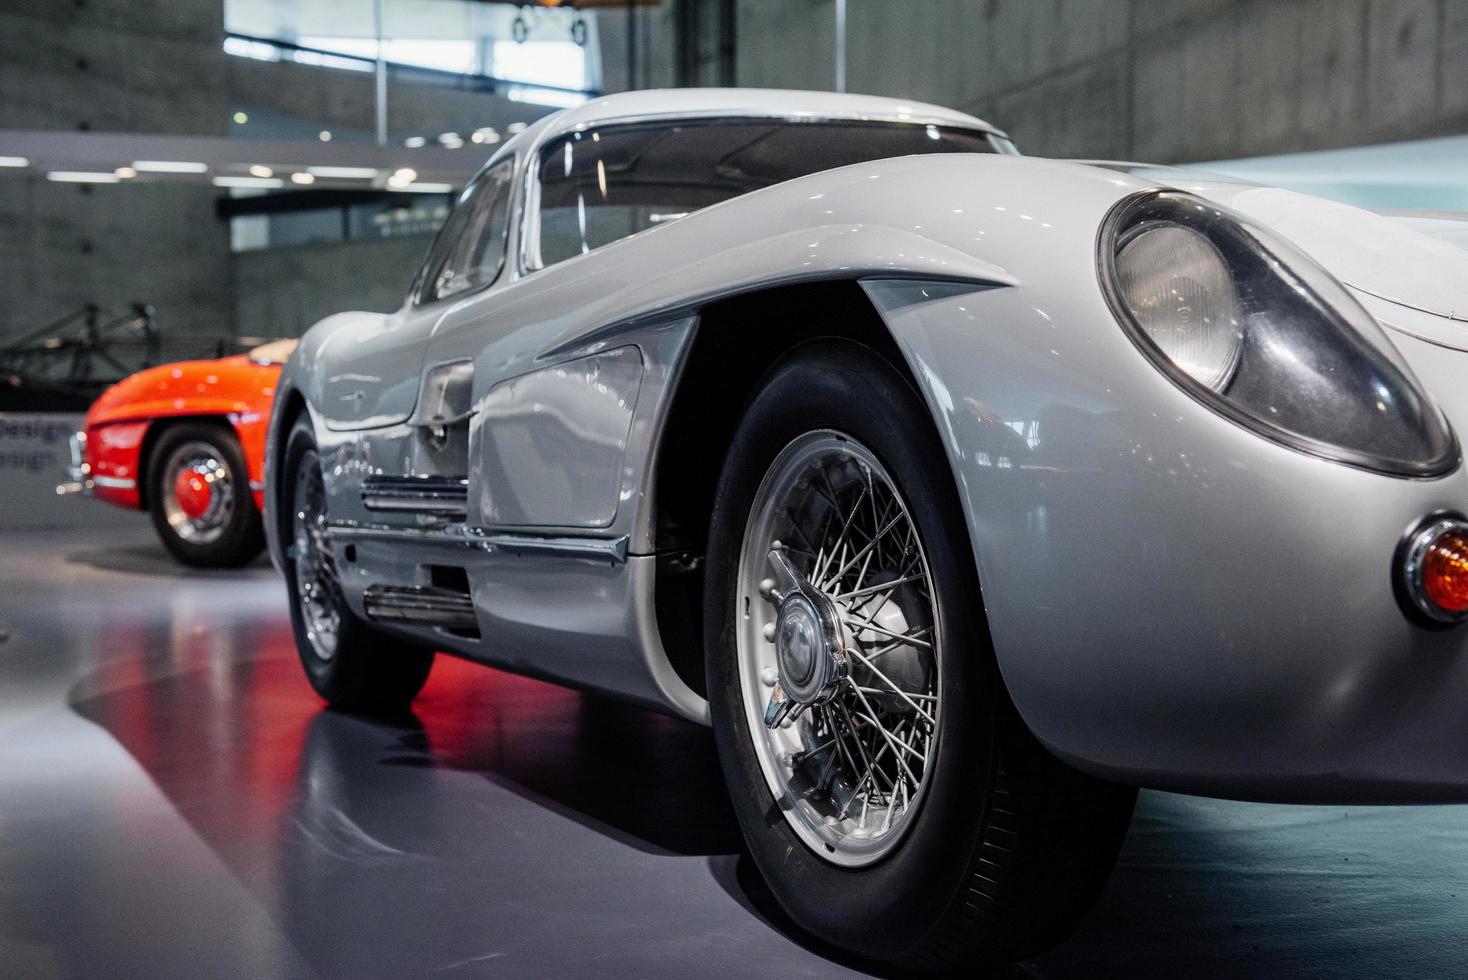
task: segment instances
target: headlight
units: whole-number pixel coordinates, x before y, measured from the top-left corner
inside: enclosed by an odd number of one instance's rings
[[[1138,346],[1181,388],[1232,420],[1292,448],[1351,465],[1399,475],[1434,476],[1454,468],[1459,448],[1445,418],[1424,392],[1382,330],[1336,280],[1283,239],[1220,206],[1180,192],[1149,192],[1122,201],[1103,223],[1099,244],[1100,280],[1116,314]]]
[[[1233,376],[1242,348],[1241,312],[1228,264],[1220,252],[1206,237],[1177,223],[1159,222],[1135,229],[1117,249],[1116,268],[1122,299],[1144,333],[1176,365],[1199,382],[1216,391],[1224,389]]]

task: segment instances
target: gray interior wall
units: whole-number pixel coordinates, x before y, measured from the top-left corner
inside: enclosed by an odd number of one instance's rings
[[[948,103],[1006,126],[1026,151],[1039,154],[1183,161],[1328,148],[1468,130],[1468,0],[848,0],[848,89]],[[166,331],[220,334],[277,332],[337,303],[331,291],[369,306],[393,306],[422,249],[401,243],[314,246],[246,257],[228,253],[226,227],[214,217],[212,189],[133,186],[82,188],[31,178],[0,177],[0,260],[7,271],[0,300],[0,338],[30,329],[89,300],[117,308],[137,299],[157,306]],[[229,57],[222,52],[222,0],[53,0],[0,5],[0,129],[49,128],[218,135],[230,131],[229,115],[240,107],[360,137],[371,129],[371,79],[365,75]],[[666,0],[634,12],[629,50],[628,11],[612,7],[598,12],[606,90],[717,81],[719,0]],[[834,0],[736,0],[734,80],[741,85],[829,88],[834,84]],[[389,101],[392,131],[427,134],[531,118],[544,110],[450,87],[394,84]],[[679,16],[698,12],[692,56],[680,52]]]
[[[1053,156],[1107,157],[1176,162],[1320,149],[1468,131],[1468,0],[919,0],[848,0],[848,90],[931,101],[971,111],[1007,129],[1027,152]],[[834,0],[738,0],[736,34],[738,83],[753,86],[832,88],[834,81]],[[672,0],[710,8],[717,0]]]
[[[0,340],[30,332],[91,302],[119,314],[135,301],[155,305],[161,329],[167,334],[229,335],[234,333],[234,269],[229,248],[229,227],[214,216],[216,192],[210,187],[155,184],[119,185],[65,184],[34,178],[0,178]]]
[[[602,62],[603,92],[611,93],[635,89],[675,87],[678,83],[677,60],[678,55],[674,8],[680,0],[665,0],[657,6],[628,8],[622,7],[599,8],[597,12]]]
[[[429,234],[341,244],[309,244],[239,253],[234,259],[235,284],[235,320],[242,335],[267,337],[296,336],[322,317],[345,310],[392,311],[402,306],[412,279],[424,259],[433,237]]]
[[[374,127],[374,83],[370,74],[254,60],[227,55],[223,50],[223,0],[15,0],[0,5],[0,129],[74,129],[115,132],[222,135],[230,131],[230,117],[238,108],[257,109],[348,134],[371,134]],[[546,110],[479,92],[393,78],[389,89],[389,130],[394,133],[431,135],[536,119]]]
[[[215,217],[213,188],[154,185],[96,186],[53,183],[40,178],[3,175],[0,179],[0,264],[6,271],[0,289],[0,339],[33,330],[90,302],[121,312],[132,301],[153,302],[168,333],[233,333],[233,280],[227,227]],[[228,131],[227,93],[222,83],[222,6],[217,0],[55,0],[0,5],[0,129],[62,129],[222,135]]]
[[[65,129],[222,135],[228,127],[221,0],[12,0],[0,5],[0,129]]]
[[[427,244],[414,240],[313,246],[259,254],[230,254],[228,225],[215,216],[214,203],[222,192],[208,186],[153,183],[86,186],[0,172],[0,342],[35,329],[90,302],[121,312],[132,301],[152,303],[165,334],[254,335],[302,329],[316,316],[346,308],[394,308],[399,302]],[[62,129],[180,135],[249,136],[229,120],[241,107],[280,126],[297,120],[306,139],[327,128],[339,139],[370,138],[374,126],[373,78],[367,74],[245,59],[223,53],[223,0],[12,0],[0,3],[0,129]],[[389,132],[428,135],[533,120],[549,110],[477,92],[424,83],[395,82],[389,89]],[[486,148],[468,144],[462,153],[483,156]]]

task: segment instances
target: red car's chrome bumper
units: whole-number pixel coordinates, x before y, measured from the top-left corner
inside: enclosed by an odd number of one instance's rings
[[[90,473],[90,465],[86,462],[85,451],[87,436],[84,429],[70,435],[68,443],[70,457],[66,472],[67,480],[56,487],[57,495],[81,494],[91,496],[94,486]]]
[[[137,484],[141,446],[149,422],[141,421],[95,426],[73,434],[70,440],[70,462],[67,469],[67,481],[57,486],[57,494],[93,495],[110,503],[131,508],[141,508],[141,498]]]

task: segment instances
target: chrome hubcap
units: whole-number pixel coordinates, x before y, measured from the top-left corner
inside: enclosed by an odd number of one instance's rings
[[[769,562],[791,586],[789,592],[779,593],[772,578],[761,582],[761,594],[779,610],[774,625],[776,662],[779,678],[778,697],[772,696],[766,707],[765,724],[771,728],[797,709],[831,702],[850,673],[850,660],[847,651],[850,639],[843,627],[838,608],[830,598],[810,583],[790,559],[784,545],[776,542],[769,555]]]
[[[159,505],[169,526],[179,538],[192,544],[204,545],[219,540],[228,525],[235,506],[235,490],[228,466],[221,460],[217,448],[205,442],[194,441],[182,444],[168,456],[163,465]]]
[[[868,449],[841,433],[822,429],[797,438],[776,458],[755,496],[742,547],[736,600],[738,671],[749,729],[763,773],[790,826],[817,855],[842,866],[862,866],[880,858],[902,838],[925,795],[941,706],[938,621],[927,560],[907,508],[887,470]]]
[[[336,652],[340,628],[341,591],[334,555],[328,538],[324,488],[319,459],[314,451],[308,451],[301,460],[297,472],[292,523],[294,580],[307,638],[314,653],[323,660],[330,660]]]
[[[777,655],[781,677],[785,679],[787,692],[802,703],[813,703],[825,685],[818,683],[832,675],[836,661],[834,652],[821,634],[822,625],[814,606],[802,596],[796,595],[782,601],[777,622]]]

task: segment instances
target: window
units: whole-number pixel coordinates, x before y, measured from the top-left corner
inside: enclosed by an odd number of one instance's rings
[[[566,3],[564,7],[494,3],[477,0],[382,0],[380,9],[363,0],[224,0],[225,52],[243,57],[369,72],[373,70],[380,36],[384,61],[405,71],[394,75],[412,80],[462,85],[467,79],[494,84],[483,86],[519,101],[577,104],[600,87],[598,14]]]
[[[336,191],[328,199],[314,198],[310,192],[267,193],[251,190],[236,190],[220,206],[221,213],[229,219],[232,252],[240,252],[317,243],[335,243],[415,236],[431,236],[444,224],[453,199],[450,194],[370,191]]]
[[[575,133],[549,144],[539,162],[539,266],[550,265],[707,206],[796,177],[859,162],[922,153],[1000,151],[993,139],[982,132],[916,124],[724,120],[676,125],[629,125]]]
[[[465,189],[436,240],[420,278],[419,303],[428,303],[488,286],[497,278],[502,265],[508,226],[510,189],[514,167],[513,158],[507,158],[484,172]]]
[[[584,90],[589,88],[587,60],[584,48],[569,40],[542,40],[521,42],[497,40],[492,45],[492,69],[485,73],[504,80],[563,89]]]

